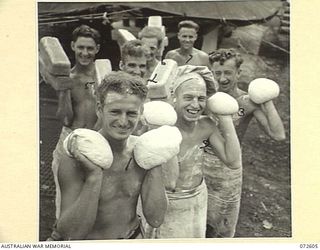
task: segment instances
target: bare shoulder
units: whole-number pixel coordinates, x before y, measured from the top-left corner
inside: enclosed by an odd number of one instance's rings
[[[208,58],[208,54],[205,52],[201,50],[194,48],[193,50],[194,54],[196,54],[201,57],[204,58]]]
[[[165,57],[165,58],[169,59],[174,57],[178,55],[178,53],[177,49],[172,50],[168,51]]]
[[[210,117],[206,116],[201,116],[201,117],[198,122],[198,126],[200,131],[204,138],[207,138],[214,132],[217,127],[216,123]]]
[[[260,107],[260,106],[251,101],[247,92],[240,90],[241,91],[240,94],[236,99],[239,105],[239,108],[242,108],[246,114],[250,114],[256,110],[261,108]]]

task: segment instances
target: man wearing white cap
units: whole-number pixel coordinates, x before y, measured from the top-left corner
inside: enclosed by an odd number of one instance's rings
[[[232,121],[231,113],[238,109],[236,102],[232,97],[225,97],[225,100],[219,103],[214,96],[208,102],[210,111],[212,108],[212,101],[218,103],[213,106],[218,108],[212,112],[218,112],[219,121],[221,125],[221,131],[219,131],[214,121],[207,116],[201,116],[207,107],[208,89],[215,89],[215,83],[212,74],[207,67],[198,67],[189,65],[180,67],[178,74],[173,86],[173,105],[177,113],[177,121],[175,125],[180,131],[182,135],[182,142],[180,145],[180,151],[178,155],[179,173],[175,182],[175,188],[170,190],[166,190],[169,201],[168,207],[163,224],[158,229],[154,230],[154,238],[204,238],[206,229],[207,199],[207,188],[203,178],[203,158],[203,153],[204,141],[208,140],[213,146],[222,161],[229,166],[236,169],[240,167],[240,147]],[[225,107],[231,107],[232,111],[227,111]]]
[[[248,93],[238,88],[237,84],[240,74],[240,66],[243,61],[240,54],[232,49],[220,49],[210,54],[211,69],[219,85],[218,91],[227,93],[236,99],[240,107],[238,113],[233,115],[233,119],[240,142],[241,142],[251,120],[254,117],[260,126],[269,136],[275,140],[281,140],[285,139],[285,134],[283,125],[278,113],[271,99],[277,94],[277,85],[270,80],[266,79],[257,79],[258,81],[262,80],[261,84],[250,83],[249,87],[252,91]],[[234,237],[239,214],[242,184],[242,167],[238,169],[231,169],[220,160],[212,148],[206,146],[206,154],[204,168],[205,177],[208,188],[208,216],[207,237]],[[263,89],[259,91],[259,84]]]

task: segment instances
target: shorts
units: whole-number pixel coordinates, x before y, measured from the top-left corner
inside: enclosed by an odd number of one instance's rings
[[[204,174],[208,189],[208,201],[207,224],[207,237],[211,238],[222,237],[234,237],[240,208],[241,193],[242,187],[242,168],[236,169],[230,169],[219,159],[214,155],[212,151],[208,150],[204,156]]]

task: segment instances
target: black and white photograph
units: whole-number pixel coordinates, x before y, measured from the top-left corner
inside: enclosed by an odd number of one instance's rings
[[[39,124],[39,241],[158,239],[272,238],[287,238],[292,238],[292,218],[290,102],[290,0],[248,0],[240,1],[65,2],[37,2],[37,41]]]

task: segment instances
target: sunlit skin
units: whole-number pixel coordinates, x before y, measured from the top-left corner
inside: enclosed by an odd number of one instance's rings
[[[235,124],[240,141],[242,141],[244,135],[252,118],[255,117],[263,131],[267,134],[272,138],[276,140],[281,140],[285,139],[285,134],[283,125],[278,113],[272,101],[271,100],[259,105],[251,101],[247,93],[243,90],[239,89],[237,84],[241,73],[240,69],[236,65],[235,58],[226,60],[221,66],[220,62],[213,62],[211,69],[219,85],[219,89],[218,90],[229,94],[235,98],[238,102],[239,106],[239,113],[234,115]]]
[[[219,85],[219,91],[221,91],[229,94],[233,96],[237,90],[237,83],[239,79],[240,73],[240,71],[236,66],[235,60],[226,60],[221,66],[220,62],[215,62],[212,64],[212,68],[211,68],[215,78],[217,81]]]
[[[71,47],[75,54],[76,65],[79,66],[86,66],[91,65],[94,61],[96,54],[99,52],[100,46],[96,44],[93,38],[89,37],[78,37],[76,41],[72,41],[71,43]]]
[[[156,55],[158,51],[158,42],[157,38],[153,37],[144,37],[140,39],[149,49],[146,54],[146,57],[148,62],[156,60]]]
[[[207,53],[204,52],[195,48],[194,49],[194,44],[197,39],[197,33],[195,29],[193,28],[182,27],[179,31],[177,36],[180,44],[180,48],[173,50],[169,51],[164,58],[168,59],[172,59],[176,61],[178,65],[178,66],[187,65],[205,66],[209,66],[209,59]]]
[[[121,59],[119,66],[121,70],[132,75],[139,76],[143,78],[146,72],[147,68],[147,60],[145,56],[139,57],[130,56],[126,56],[125,60],[123,62]]]
[[[97,114],[103,123],[100,132],[108,141],[113,152],[113,161],[110,169],[102,169],[91,162],[75,149],[75,160],[65,155],[63,159],[63,166],[59,171],[59,182],[61,186],[62,201],[61,206],[61,216],[56,227],[64,239],[117,239],[128,238],[137,227],[139,223],[136,211],[138,197],[141,196],[143,211],[148,222],[152,227],[157,227],[162,223],[166,207],[165,192],[161,177],[161,167],[157,166],[147,171],[138,166],[133,157],[133,149],[137,138],[130,135],[136,127],[141,115],[143,105],[143,101],[139,96],[128,94],[121,94],[111,91],[106,94],[104,103],[97,105]]]
[[[57,116],[63,119],[65,125],[72,129],[81,128],[94,128],[97,118],[95,111],[95,105],[96,101],[92,91],[92,87],[95,80],[95,72],[94,63],[95,57],[99,50],[100,46],[95,42],[93,38],[79,36],[77,40],[71,42],[71,47],[75,54],[75,65],[71,70],[70,77],[72,80],[72,88],[64,92],[65,94],[61,101],[65,108],[57,111]],[[71,105],[66,105],[69,103],[68,99],[71,100]],[[65,123],[66,116],[68,121],[69,122]]]
[[[183,27],[183,28],[180,29],[178,33],[178,38],[180,45],[181,50],[191,52],[192,49],[196,40],[197,40],[197,33],[195,29]]]
[[[102,119],[102,128],[101,133],[107,138],[113,140],[122,140],[127,139],[129,135],[133,132],[139,120],[142,110],[142,106],[143,102],[138,96],[134,95],[128,95],[124,96],[114,92],[109,92],[106,97],[104,107],[99,107],[98,114]]]
[[[200,145],[205,140],[209,139],[212,144],[214,145],[218,155],[225,163],[235,168],[238,167],[240,151],[239,145],[232,122],[231,116],[219,116],[219,120],[223,126],[223,135],[221,135],[214,122],[208,116],[201,116],[206,107],[206,86],[204,81],[194,80],[193,79],[187,81],[179,86],[175,92],[173,99],[174,107],[177,113],[178,117],[176,124],[182,135],[183,139],[180,148],[179,157],[183,156],[191,149],[195,146]],[[197,187],[201,182],[203,178],[202,168],[199,164],[197,169],[193,167],[200,163],[197,162],[191,165],[189,161],[188,164],[181,166],[177,183],[176,190],[183,189],[189,189]]]
[[[183,89],[181,85],[176,91],[176,99],[175,108],[177,112],[179,119],[183,119],[187,121],[193,122],[198,120],[203,112],[206,106],[206,89],[205,84],[200,84],[194,83],[192,80],[183,84]]]
[[[144,77],[145,79],[149,79],[154,70],[157,65],[159,61],[156,58],[156,56],[159,51],[157,38],[153,37],[142,37],[141,40],[147,48],[145,51],[145,53],[147,61],[147,68],[146,73]]]

